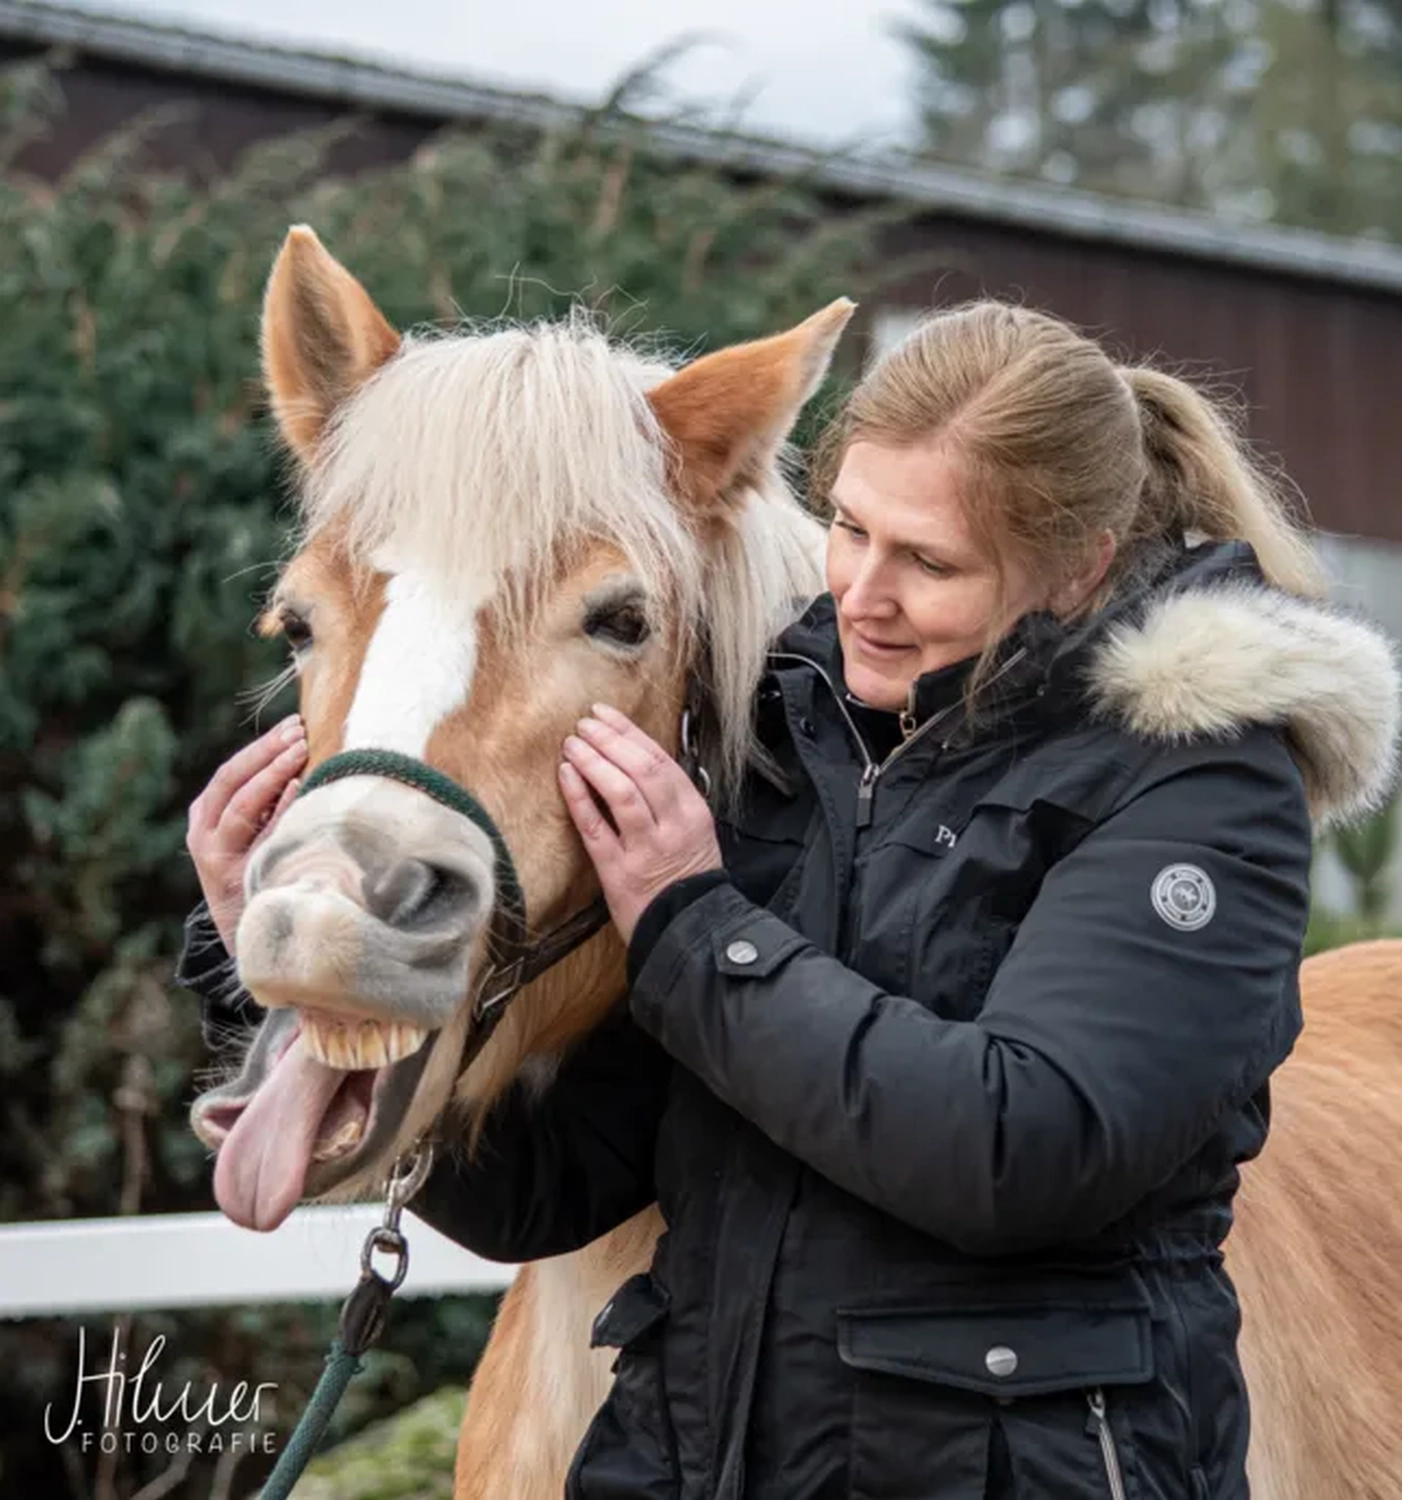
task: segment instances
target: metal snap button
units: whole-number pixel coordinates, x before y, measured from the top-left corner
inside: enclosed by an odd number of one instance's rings
[[[985,1356],[985,1365],[990,1374],[999,1378],[1009,1377],[1016,1372],[1018,1365],[1018,1355],[1008,1346],[996,1346],[988,1350]]]
[[[758,959],[759,953],[755,944],[748,940],[741,939],[730,943],[725,950],[727,959],[733,963],[740,965],[752,964]]]

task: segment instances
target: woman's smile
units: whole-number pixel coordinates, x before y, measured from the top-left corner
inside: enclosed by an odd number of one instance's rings
[[[851,626],[852,632],[851,639],[860,651],[880,660],[901,655],[912,649],[909,645],[901,643],[890,643],[872,639]]]

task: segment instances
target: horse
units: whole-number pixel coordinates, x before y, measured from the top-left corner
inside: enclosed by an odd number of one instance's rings
[[[265,385],[282,438],[299,466],[303,530],[259,627],[285,637],[297,666],[313,776],[251,861],[236,946],[240,981],[267,1012],[235,1075],[194,1101],[191,1126],[216,1153],[215,1196],[236,1222],[271,1230],[301,1201],[345,1202],[379,1194],[393,1165],[430,1129],[468,1151],[493,1105],[514,1082],[546,1090],[559,1059],[618,1003],[627,988],[623,944],[596,916],[598,887],[555,785],[561,741],[593,701],[610,701],[676,754],[695,704],[705,704],[706,764],[716,805],[730,806],[755,755],[750,706],[770,640],[821,584],[822,531],[784,482],[784,441],[822,377],[853,306],[842,298],[788,331],[675,366],[612,343],[587,320],[402,337],[308,227],[290,230],[268,279],[261,330]],[[1402,975],[1402,946],[1347,950],[1306,965],[1307,1041],[1278,1077],[1275,1145],[1249,1167],[1228,1255],[1245,1304],[1242,1353],[1257,1410],[1252,1492],[1269,1500],[1384,1500],[1402,1475],[1402,1431],[1385,1419],[1402,1379],[1402,1165],[1389,1153],[1402,1125],[1402,1030],[1387,1004]],[[590,1321],[619,1283],[649,1264],[662,1221],[651,1208],[583,1250],[522,1267],[506,1295],[470,1390],[459,1441],[455,1500],[555,1500],[582,1432],[608,1389],[610,1352],[589,1349]],[[345,773],[315,783],[333,760]]]
[[[1306,1026],[1294,1052],[1273,1078],[1270,1140],[1260,1158],[1243,1169],[1225,1260],[1244,1309],[1240,1353],[1252,1406],[1251,1493],[1260,1500],[1394,1500],[1402,1491],[1402,1062],[1402,941],[1379,939],[1316,954],[1301,965],[1301,992]]]

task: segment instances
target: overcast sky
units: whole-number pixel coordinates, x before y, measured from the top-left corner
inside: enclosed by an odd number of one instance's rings
[[[751,129],[815,140],[869,145],[896,144],[910,123],[910,73],[905,47],[890,34],[894,22],[920,13],[919,0],[80,0],[82,9],[130,14],[318,49],[340,50],[477,80],[530,87],[592,100],[642,55],[684,32],[705,32],[718,37],[669,70],[680,92],[720,102],[747,88],[758,91],[742,117]]]

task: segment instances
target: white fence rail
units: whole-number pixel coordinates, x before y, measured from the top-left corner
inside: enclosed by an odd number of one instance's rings
[[[298,1208],[278,1230],[267,1235],[241,1229],[216,1212],[0,1225],[0,1318],[9,1319],[236,1305],[280,1301],[341,1300],[357,1282],[361,1244],[384,1211],[378,1205]],[[508,1285],[516,1268],[481,1260],[407,1212],[402,1225],[410,1246],[409,1268],[399,1296],[428,1296],[498,1290]]]

